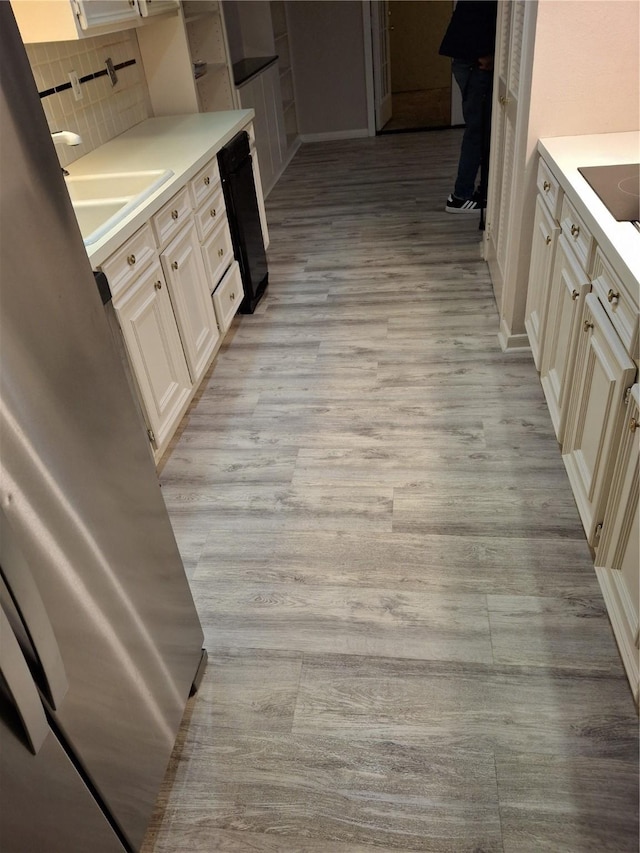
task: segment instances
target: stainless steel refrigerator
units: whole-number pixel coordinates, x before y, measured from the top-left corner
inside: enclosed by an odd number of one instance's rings
[[[3,853],[111,853],[140,847],[174,743],[187,698],[202,661],[202,632],[163,499],[146,437],[85,252],[26,55],[8,2],[0,2],[0,538],[0,631],[0,848]]]

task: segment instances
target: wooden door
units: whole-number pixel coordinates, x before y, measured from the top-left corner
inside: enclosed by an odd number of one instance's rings
[[[542,198],[537,197],[529,277],[525,324],[536,368],[541,370],[542,353],[553,260],[560,228],[553,221]]]

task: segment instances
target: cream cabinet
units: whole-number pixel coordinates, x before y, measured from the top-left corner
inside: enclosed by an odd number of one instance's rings
[[[595,545],[597,527],[600,522],[608,492],[616,449],[615,443],[625,412],[625,395],[634,380],[636,369],[595,294],[591,293],[586,297],[584,309],[581,316],[574,370],[573,392],[571,397],[565,439],[563,443],[563,458],[589,544]]]
[[[527,330],[536,369],[541,370],[542,354],[541,344],[543,339],[547,315],[552,269],[560,228],[549,212],[542,197],[537,197],[534,225],[525,326]]]
[[[182,342],[193,382],[198,382],[206,370],[215,351],[220,335],[212,303],[205,269],[194,223],[192,218],[160,255],[162,264],[169,287],[174,310],[180,331]]]
[[[640,297],[640,265],[637,261],[640,236],[630,222],[616,222],[586,186],[577,168],[583,163],[589,166],[588,140],[582,141],[562,140],[549,139],[540,144],[541,159],[538,166],[538,192],[527,305],[527,329],[541,362],[540,377],[554,428],[561,444],[562,457],[588,543],[595,552],[595,568],[634,697],[638,699],[638,601],[640,593],[640,533],[638,515],[639,415],[638,365]],[[545,245],[554,245],[550,227],[560,231],[545,298]],[[602,145],[595,145],[591,157],[602,158]],[[619,162],[627,162],[627,154],[621,153]],[[621,145],[633,146],[633,141],[622,140]]]
[[[588,277],[577,261],[565,238],[562,234],[559,239],[549,289],[548,316],[541,342],[543,352],[540,377],[557,440],[562,441],[573,378],[579,323],[585,298],[591,287]]]
[[[129,287],[112,300],[134,376],[137,384],[150,439],[156,449],[166,446],[190,399],[192,385],[168,289],[159,263],[155,260],[134,278]]]
[[[639,581],[640,547],[639,475],[640,461],[640,386],[636,383],[627,396],[625,414],[621,421],[617,438],[618,451],[609,498],[604,516],[596,555],[595,568],[605,599],[615,635],[636,702],[638,702],[639,676],[639,615],[640,585]]]
[[[125,29],[141,25],[143,16],[157,12],[175,11],[178,4],[169,0],[146,0],[145,6],[141,9],[138,4],[138,0],[10,0],[23,41],[27,43],[75,40]],[[153,6],[154,2],[159,4],[157,11]]]
[[[242,301],[243,288],[238,264],[234,257],[217,162],[215,156],[167,201],[146,223],[101,265],[110,286],[114,311],[121,331],[157,461],[165,450],[211,362]]]
[[[138,30],[138,41],[154,116],[162,116],[237,109],[237,105],[221,4],[216,0],[186,0],[180,5],[179,14],[154,21],[151,25]]]

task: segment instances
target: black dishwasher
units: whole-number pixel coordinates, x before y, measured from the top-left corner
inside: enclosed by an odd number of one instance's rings
[[[256,192],[254,181],[248,134],[243,130],[218,152],[218,162],[234,252],[239,264],[245,294],[239,310],[243,313],[252,313],[266,290],[268,282],[268,271]]]

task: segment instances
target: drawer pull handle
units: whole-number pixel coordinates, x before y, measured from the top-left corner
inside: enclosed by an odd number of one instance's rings
[[[154,283],[154,287],[156,291],[158,291],[162,289],[162,284],[159,280]]]
[[[629,428],[631,432],[635,432],[638,426],[638,422],[636,418],[631,418],[629,424]]]
[[[608,293],[607,294],[607,299],[609,303],[612,303],[614,300],[618,302],[620,294],[616,292],[612,289],[609,289]]]
[[[173,270],[177,270],[179,266],[177,261],[173,261],[172,263],[171,261],[171,267]]]
[[[584,323],[583,328],[585,332],[589,331],[589,329],[593,329],[595,325],[591,322],[585,319]]]
[[[571,298],[575,301],[579,296],[580,295],[578,290],[574,289],[575,290],[572,290]]]
[[[216,210],[217,209],[213,208],[210,210],[210,214],[212,218],[216,216]]]
[[[574,224],[572,224],[570,232],[573,237],[576,238],[578,237],[580,232],[580,228]]]
[[[543,183],[543,189],[545,193],[549,191],[551,187],[551,184],[547,181],[545,180]]]
[[[545,239],[546,246],[547,245],[551,245],[549,244],[553,241],[552,240],[551,236],[547,236]]]
[[[173,220],[177,220],[179,216],[179,214],[178,210],[172,210],[171,215],[171,216]]]
[[[208,176],[207,175],[204,179],[204,184],[207,186],[209,186],[210,182],[210,177]]]
[[[131,266],[135,265],[136,261],[136,258],[134,254],[132,254],[127,257],[127,263]]]

